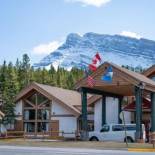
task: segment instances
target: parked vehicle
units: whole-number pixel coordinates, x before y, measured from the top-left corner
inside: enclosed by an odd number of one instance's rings
[[[97,131],[89,132],[89,140],[92,141],[115,141],[126,142],[124,141],[131,142],[129,143],[135,142],[136,125],[137,124],[126,124],[124,128],[124,125],[122,124],[110,124],[108,125],[104,125],[100,131]],[[142,124],[142,128],[143,138],[145,142],[146,137],[145,128],[144,124]],[[126,133],[125,135],[125,130],[126,128]]]

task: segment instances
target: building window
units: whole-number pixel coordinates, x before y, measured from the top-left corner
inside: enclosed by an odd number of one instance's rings
[[[39,109],[37,115],[38,113],[38,119],[41,120],[48,120],[49,118],[49,110],[45,109]]]
[[[28,123],[24,123],[24,128],[26,132],[33,133],[35,132],[35,123],[33,122],[26,122]]]
[[[151,79],[154,81],[155,81],[155,77],[154,75]]]
[[[35,120],[35,115],[36,111],[33,109],[29,109],[31,110],[24,110],[24,120]]]
[[[49,123],[43,122],[38,122],[37,128],[37,132],[47,132],[49,127]]]
[[[49,130],[50,116],[50,100],[41,94],[37,92],[33,92],[33,94],[32,95],[28,97],[23,99],[24,107],[24,113],[23,117],[24,123],[24,127],[25,131],[29,133],[32,132],[36,134],[39,132],[47,131]]]

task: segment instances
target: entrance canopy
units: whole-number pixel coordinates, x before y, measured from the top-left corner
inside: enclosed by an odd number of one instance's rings
[[[155,81],[152,80],[143,75],[129,70],[121,67],[112,63],[105,62],[105,63],[100,66],[96,71],[91,74],[91,76],[94,80],[93,83],[93,87],[88,86],[88,81],[87,77],[83,78],[83,79],[76,83],[75,88],[80,91],[81,91],[82,101],[82,126],[83,134],[82,136],[84,140],[88,140],[87,123],[87,94],[90,93],[101,95],[102,95],[102,126],[106,123],[105,119],[106,117],[105,112],[106,114],[106,109],[105,105],[107,96],[111,97],[115,97],[119,99],[119,103],[118,105],[119,113],[118,111],[119,115],[121,111],[121,105],[123,100],[123,96],[135,96],[136,102],[136,139],[137,141],[141,141],[143,137],[142,134],[142,101],[143,95],[149,95],[151,99],[151,130],[154,134],[155,132]],[[121,123],[120,119],[118,123]],[[89,78],[89,80],[93,80],[91,79]]]
[[[76,83],[75,88],[75,89],[79,90],[82,88],[90,88],[95,90],[99,90],[106,93],[106,96],[112,96],[116,95],[125,96],[134,96],[135,90],[135,86],[139,87],[143,89],[147,92],[147,91],[151,92],[155,92],[155,82],[152,80],[143,75],[129,70],[121,67],[115,64],[106,62],[100,66],[96,71],[91,74],[91,75],[95,81],[95,83],[93,87],[90,87],[87,82],[87,78],[86,77]],[[108,67],[112,67],[113,75],[112,82],[104,82],[106,81],[101,80],[102,76],[106,74],[107,70]]]

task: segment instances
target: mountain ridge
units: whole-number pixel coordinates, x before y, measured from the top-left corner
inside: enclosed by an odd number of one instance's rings
[[[140,66],[145,68],[150,66],[154,64],[155,60],[155,41],[143,38],[137,39],[119,35],[99,34],[91,32],[88,32],[81,36],[75,33],[70,33],[67,37],[65,42],[56,50],[45,57],[38,63],[36,63],[32,66],[39,68],[37,67],[43,67],[47,68],[51,65],[52,65],[56,68],[59,66],[69,70],[73,67],[81,68],[81,67],[85,66],[89,63],[91,63],[91,60],[97,51],[99,52],[103,60],[103,61],[107,61],[115,63],[119,65],[127,65],[135,67]]]

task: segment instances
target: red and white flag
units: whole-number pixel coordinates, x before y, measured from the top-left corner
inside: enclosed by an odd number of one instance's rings
[[[93,59],[92,58],[92,62],[93,63],[89,64],[89,69],[92,71],[96,71],[97,67],[99,66],[101,62],[101,58],[98,52],[97,52]]]
[[[89,75],[88,74],[87,80],[88,86],[93,87],[95,84],[95,80]]]

